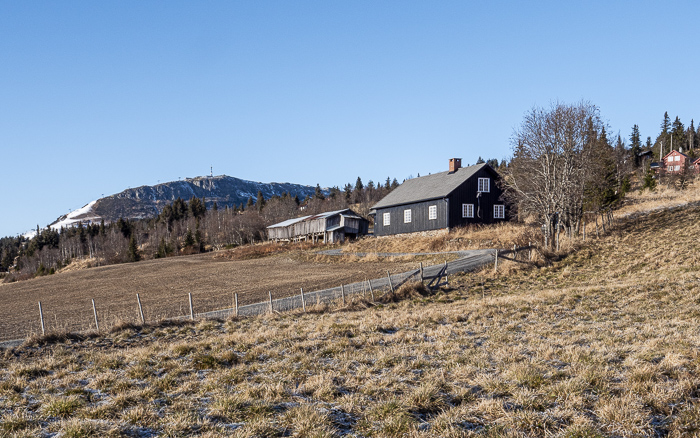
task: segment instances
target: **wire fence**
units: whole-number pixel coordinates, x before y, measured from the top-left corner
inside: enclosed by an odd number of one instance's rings
[[[156,303],[136,293],[132,304],[124,303],[96,303],[93,299],[90,313],[83,309],[69,320],[63,322],[40,302],[37,311],[37,324],[24,333],[24,337],[51,332],[81,332],[105,330],[124,322],[140,323],[153,322],[166,319],[190,319],[213,318],[223,319],[235,316],[242,317],[260,315],[272,312],[285,312],[308,308],[317,305],[349,300],[360,295],[373,300],[409,281],[427,281],[430,287],[441,285],[442,279],[459,272],[473,271],[492,263],[497,267],[499,256],[512,251],[481,250],[460,252],[461,257],[456,260],[423,268],[422,263],[417,269],[405,272],[392,274],[388,272],[386,277],[370,279],[321,290],[307,291],[300,289],[299,293],[291,296],[286,291],[283,298],[273,291],[268,291],[268,300],[254,303],[238,305],[238,295],[213,295],[203,291],[196,291],[183,298],[166,303]],[[21,344],[21,340],[8,341],[11,337],[0,335],[0,345]],[[530,247],[516,248],[512,252],[516,259],[517,253]],[[133,310],[125,310],[125,306]]]

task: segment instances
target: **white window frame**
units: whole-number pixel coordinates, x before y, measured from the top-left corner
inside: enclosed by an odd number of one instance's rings
[[[504,205],[499,204],[495,204],[497,205],[494,205],[494,219],[504,219],[505,217],[505,212]]]
[[[676,165],[674,168],[674,171],[680,171],[680,165]]]
[[[673,170],[673,165],[669,165],[668,167],[667,165],[667,170],[668,172],[672,172]]]
[[[429,220],[436,220],[437,218],[437,207],[436,205],[432,205],[430,206],[429,207]]]
[[[383,214],[383,226],[390,226],[390,213],[388,212],[384,213]]]
[[[680,161],[680,157],[681,158],[679,155],[675,155],[677,156],[674,156],[674,161]]]
[[[411,209],[405,209],[404,212],[404,223],[411,223],[412,219],[412,214]]]
[[[462,204],[462,217],[465,218],[474,218],[474,204]]]
[[[478,178],[478,190],[476,191],[486,193],[490,192],[490,178]]]

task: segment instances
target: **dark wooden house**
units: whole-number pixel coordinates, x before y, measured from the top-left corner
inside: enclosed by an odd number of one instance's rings
[[[480,164],[462,168],[460,158],[450,159],[449,171],[407,180],[372,207],[370,214],[374,215],[374,234],[378,236],[444,229],[470,224],[482,223],[487,224],[506,220],[506,211],[505,204],[501,199],[502,191],[497,183],[499,176],[497,172],[487,164]]]
[[[326,243],[342,242],[347,238],[356,238],[368,233],[369,221],[350,209],[344,210],[334,211],[287,220],[267,227],[268,239],[276,241],[322,241]]]

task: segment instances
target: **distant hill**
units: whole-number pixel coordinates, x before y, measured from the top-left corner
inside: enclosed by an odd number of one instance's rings
[[[188,178],[184,180],[164,183],[153,186],[143,186],[125,190],[117,194],[105,197],[91,202],[84,207],[61,217],[51,224],[52,229],[71,225],[79,221],[90,222],[98,222],[103,219],[108,223],[120,219],[138,219],[156,216],[168,204],[179,198],[187,200],[193,197],[204,198],[209,209],[215,201],[220,208],[246,203],[249,197],[256,199],[259,190],[267,200],[275,195],[281,195],[286,192],[293,196],[298,196],[300,200],[315,193],[315,187],[289,183],[264,183],[244,180],[229,176],[221,176]],[[324,194],[329,194],[328,190],[324,188]]]

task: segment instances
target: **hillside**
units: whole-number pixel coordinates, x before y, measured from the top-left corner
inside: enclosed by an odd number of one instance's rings
[[[156,216],[166,204],[169,204],[178,198],[187,200],[193,197],[205,198],[209,209],[215,201],[219,207],[231,207],[246,203],[250,196],[255,200],[259,190],[266,199],[288,193],[301,199],[315,194],[315,187],[289,183],[260,183],[224,175],[220,176],[188,178],[184,180],[158,184],[154,186],[144,186],[128,189],[114,195],[104,197],[71,214],[62,216],[50,225],[57,226],[73,223],[80,220],[96,222],[103,218],[106,222],[116,221],[120,218],[136,219]]]
[[[0,426],[7,435],[30,436],[60,432],[65,436],[423,436],[427,437],[476,436],[501,437],[696,436],[700,433],[700,335],[696,326],[700,313],[697,239],[687,237],[700,233],[699,207],[686,207],[621,218],[612,233],[544,268],[505,263],[498,274],[490,269],[452,279],[450,288],[432,296],[416,296],[398,303],[378,305],[363,302],[337,308],[228,321],[204,321],[140,327],[132,325],[78,342],[32,340],[19,349],[6,350],[0,362]]]

